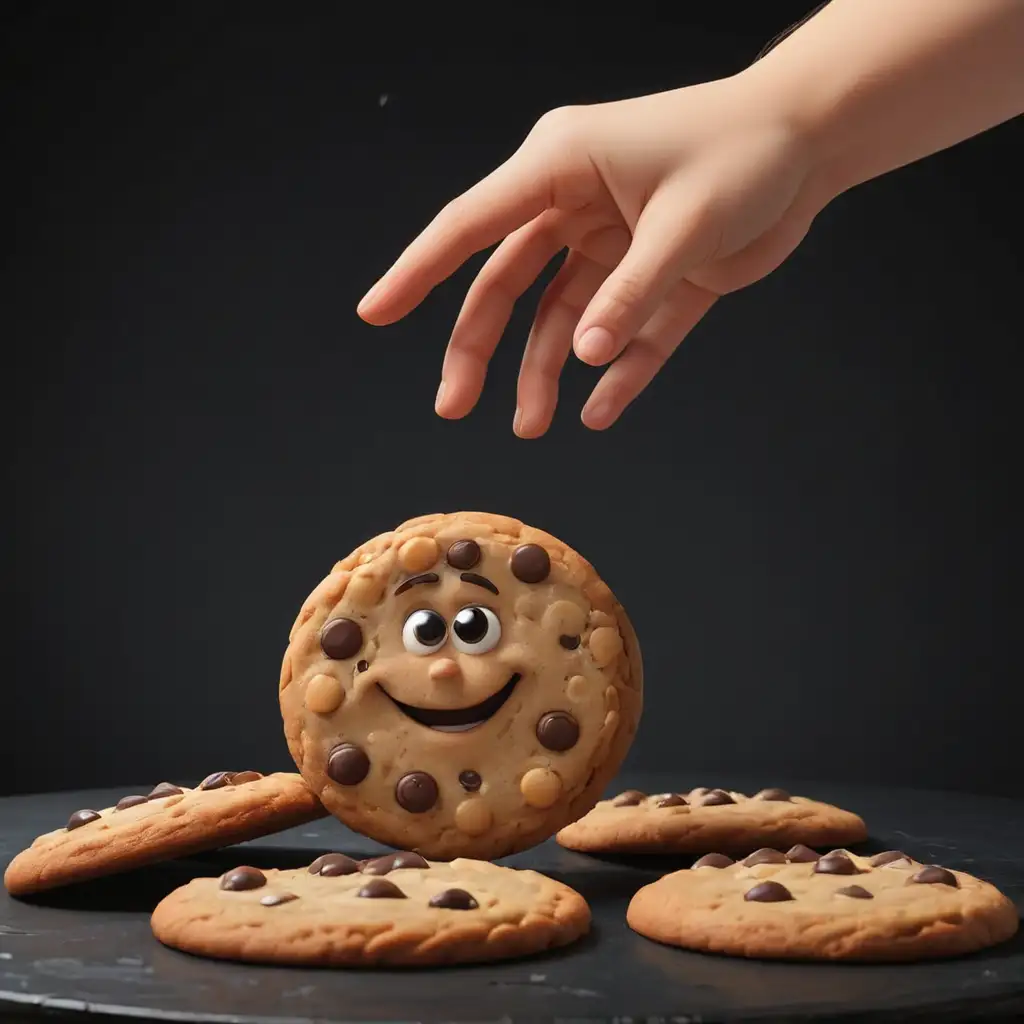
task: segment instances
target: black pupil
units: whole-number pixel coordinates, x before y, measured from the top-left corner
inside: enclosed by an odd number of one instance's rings
[[[485,636],[489,625],[487,615],[479,608],[468,608],[460,611],[455,620],[453,626],[455,632],[464,643],[472,644],[480,642]]]
[[[419,614],[414,630],[416,638],[424,646],[433,646],[439,643],[445,636],[446,628],[444,620],[438,613],[431,611],[426,611]]]

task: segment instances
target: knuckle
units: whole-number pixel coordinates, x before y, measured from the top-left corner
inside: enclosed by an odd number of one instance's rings
[[[562,143],[569,139],[574,138],[581,128],[583,117],[583,108],[578,106],[562,106],[547,111],[539,118],[530,134],[532,138],[547,142]]]
[[[610,291],[609,297],[616,306],[620,307],[622,311],[633,311],[644,302],[647,290],[645,280],[638,274],[633,272],[624,273],[616,279]]]

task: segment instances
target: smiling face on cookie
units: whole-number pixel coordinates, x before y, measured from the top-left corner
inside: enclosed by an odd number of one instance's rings
[[[587,563],[552,538],[527,539],[532,531],[513,521],[453,515],[399,529],[354,554],[310,595],[289,649],[281,700],[291,749],[311,786],[337,816],[382,842],[415,847],[437,856],[494,855],[543,839],[588,797],[595,780],[626,751],[639,709],[639,664],[625,617]]]

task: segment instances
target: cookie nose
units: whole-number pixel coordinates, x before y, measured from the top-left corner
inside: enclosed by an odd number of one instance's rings
[[[447,658],[441,658],[436,661],[430,666],[429,673],[430,678],[435,681],[450,680],[457,678],[460,674],[460,670],[458,665],[453,659]]]

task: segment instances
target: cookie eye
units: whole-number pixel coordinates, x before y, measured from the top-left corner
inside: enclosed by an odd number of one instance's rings
[[[408,652],[418,655],[426,655],[432,653],[442,646],[447,636],[447,626],[443,617],[433,610],[422,609],[412,613],[405,621],[402,634],[404,646]]]
[[[490,609],[478,606],[470,606],[461,610],[454,619],[452,628],[454,645],[458,651],[468,654],[483,654],[493,649],[499,642],[501,635],[501,626],[497,615]]]

